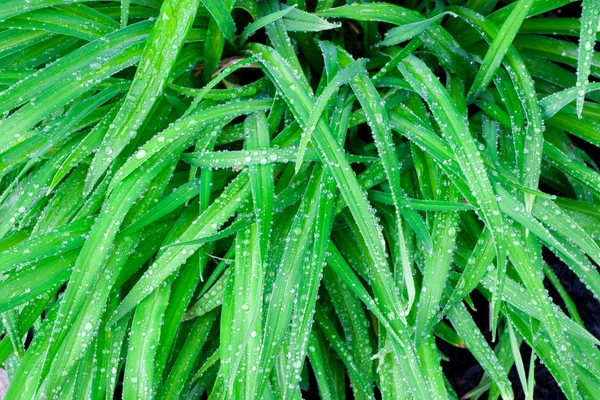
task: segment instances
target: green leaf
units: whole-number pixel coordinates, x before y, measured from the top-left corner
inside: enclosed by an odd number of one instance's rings
[[[161,325],[167,303],[163,299],[167,300],[170,292],[170,286],[163,286],[141,302],[136,309],[132,322],[132,327],[129,341],[134,344],[129,347],[126,358],[123,386],[123,396],[128,398],[149,399],[154,397],[154,358],[161,330],[154,328]]]
[[[137,303],[154,291],[174,272],[178,270],[182,261],[187,259],[201,245],[196,244],[192,245],[168,248],[150,267],[122,301],[112,318],[113,324],[134,308]],[[211,235],[220,225],[226,222],[241,205],[242,201],[249,195],[248,178],[247,174],[242,174],[233,182],[228,187],[214,203],[204,211],[188,229],[179,236],[178,241],[187,241]]]
[[[583,90],[576,87],[566,89],[548,96],[540,101],[540,105],[543,111],[543,115],[545,119],[551,118],[562,109],[566,107],[570,103],[579,97],[578,91],[582,90],[586,93],[600,89],[600,83],[592,83],[587,85]]]
[[[385,309],[385,313],[393,313],[398,316],[402,315],[402,311],[398,309],[399,305],[399,300],[392,282],[379,237],[377,224],[367,205],[366,196],[359,186],[355,176],[351,171],[348,163],[335,141],[326,122],[321,118],[313,134],[313,138],[320,155],[326,162],[337,183],[340,190],[356,221],[368,247],[371,257],[375,264],[373,268],[373,285],[376,293]],[[294,72],[286,64],[278,53],[264,46],[253,44],[250,47],[267,74],[281,93],[291,109],[299,123],[305,127],[309,117],[309,111],[314,105],[308,90]],[[425,395],[428,391],[425,379],[419,369],[415,370],[403,362],[412,389]],[[406,342],[403,351],[408,358],[416,357],[414,348]],[[399,335],[406,335],[401,323],[396,327],[401,329]]]
[[[596,40],[596,33],[599,27],[600,11],[600,4],[594,0],[586,0],[582,2],[582,12],[578,53],[577,66],[577,80],[576,84],[577,94],[577,115],[581,119],[583,110],[586,92],[588,91],[588,81],[592,65],[591,60],[594,53],[594,47]]]
[[[331,98],[341,86],[346,84],[360,73],[365,73],[366,60],[357,60],[345,68],[337,72],[335,76],[330,81],[322,92],[317,100],[308,120],[306,129],[302,135],[298,151],[298,156],[296,163],[295,172],[298,173],[303,161],[304,155],[312,134],[324,111]]]
[[[276,12],[274,12],[258,19],[245,27],[241,35],[240,36],[240,40],[242,43],[247,41],[249,37],[253,35],[255,32],[269,24],[274,22],[284,17],[289,13],[295,9],[296,5],[292,5],[292,6]]]
[[[331,23],[326,20],[315,15],[293,7],[283,18],[284,23],[286,30],[294,32],[294,31],[305,32],[316,32],[326,30],[339,28],[342,25],[338,23]]]
[[[457,235],[458,223],[458,213],[443,213],[437,215],[432,231],[434,235],[435,241],[433,245],[433,251],[427,256],[422,284],[421,293],[417,307],[416,330],[416,340],[419,344],[424,337],[430,334],[434,324],[439,322],[435,319],[446,284],[447,276],[451,266],[452,256],[452,249],[454,248]],[[450,199],[454,199],[457,195],[453,187],[446,196]]]
[[[119,111],[110,125],[98,150],[93,159],[85,184],[85,194],[90,192],[111,163],[122,151],[129,142],[138,135],[138,131],[158,98],[162,95],[166,81],[174,66],[177,58],[193,21],[198,4],[198,0],[167,0],[162,4],[158,19],[152,28],[139,62],[139,66],[126,98]]]
[[[385,38],[380,44],[382,46],[391,46],[396,45],[411,39],[420,34],[433,24],[441,20],[444,16],[449,15],[455,16],[455,14],[448,12],[444,12],[430,18],[420,21],[402,25],[392,28],[386,33]]]
[[[493,313],[494,331],[496,326],[506,266],[506,250],[504,235],[504,222],[480,153],[465,121],[462,117],[446,91],[425,64],[413,56],[408,56],[399,66],[400,70],[419,94],[428,101],[431,110],[440,125],[444,126],[446,130],[445,135],[465,176],[470,188],[478,203],[483,217],[493,233],[496,244],[497,262],[498,266],[497,273],[498,288],[494,291]]]
[[[231,15],[230,11],[227,7],[222,0],[202,0],[202,2],[207,9],[210,13],[226,39],[230,41],[234,41],[235,31],[235,24]]]
[[[519,0],[515,7],[514,7],[491,44],[489,49],[486,53],[485,57],[472,85],[467,95],[468,101],[473,101],[487,86],[491,81],[496,71],[518,32],[523,22],[527,16],[535,0]]]

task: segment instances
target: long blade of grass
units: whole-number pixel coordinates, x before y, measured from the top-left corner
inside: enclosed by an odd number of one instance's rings
[[[491,230],[496,244],[497,262],[497,276],[498,288],[494,291],[493,314],[493,326],[495,331],[506,267],[506,248],[504,236],[504,223],[495,194],[490,183],[481,155],[470,132],[467,124],[462,117],[448,94],[424,63],[412,56],[408,56],[399,66],[400,70],[414,88],[430,105],[431,110],[440,125],[446,128],[445,136],[451,147],[482,212],[483,216]]]
[[[85,192],[89,193],[114,159],[120,154],[125,146],[137,135],[138,131],[157,99],[162,95],[166,81],[173,68],[177,57],[183,45],[194,18],[198,4],[198,0],[168,0],[162,4],[160,14],[150,33],[140,60],[140,64],[130,88],[126,99],[105,135],[102,144],[95,155],[86,180]]]
[[[489,49],[486,54],[481,66],[467,95],[468,102],[473,101],[487,86],[491,81],[496,71],[518,32],[522,23],[527,16],[535,0],[519,0],[500,29],[496,37],[491,44]]]
[[[584,106],[585,96],[588,89],[589,77],[591,69],[591,59],[594,53],[594,45],[596,41],[596,33],[599,27],[600,11],[600,5],[597,1],[591,0],[582,1],[582,11],[580,33],[577,64],[577,78],[576,87],[577,91],[576,104],[578,117],[581,118]]]

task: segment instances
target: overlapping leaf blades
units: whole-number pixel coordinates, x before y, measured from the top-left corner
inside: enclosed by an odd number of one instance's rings
[[[378,2],[346,4],[319,0],[315,11],[302,2],[209,0],[121,1],[8,0],[0,3],[0,229],[0,360],[12,379],[7,398],[125,398],[298,399],[306,389],[328,399],[346,398],[346,375],[356,398],[458,399],[441,366],[446,360],[437,347],[438,340],[468,349],[486,374],[468,396],[511,399],[519,384],[530,399],[534,396],[536,359],[541,360],[569,399],[600,397],[600,343],[586,329],[575,303],[542,256],[544,248],[558,256],[594,296],[600,296],[600,207],[600,176],[592,145],[600,145],[598,93],[600,57],[594,50],[599,11],[595,0],[584,0],[581,21],[540,16],[567,3],[560,0],[541,3],[525,0],[509,4],[439,2],[431,13]],[[533,349],[528,369],[519,347]],[[554,287],[565,307],[547,294],[548,284]],[[489,327],[478,324],[490,304]],[[514,364],[520,381],[510,381],[508,373]],[[468,311],[479,291],[478,310]],[[579,49],[566,36],[579,37]]]

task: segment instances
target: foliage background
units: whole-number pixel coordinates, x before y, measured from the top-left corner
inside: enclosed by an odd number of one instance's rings
[[[0,2],[0,303],[1,320],[0,359],[11,381],[6,398],[161,398],[355,398],[364,399],[543,398],[600,399],[600,359],[598,333],[600,182],[597,163],[600,140],[600,57],[595,50],[600,13],[598,0],[434,1],[377,2],[242,0],[133,0],[111,1],[7,0]]]

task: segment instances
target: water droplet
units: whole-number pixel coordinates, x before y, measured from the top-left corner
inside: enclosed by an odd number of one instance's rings
[[[136,158],[138,159],[141,159],[145,157],[147,155],[146,151],[142,149],[143,150],[139,150],[136,154]]]

